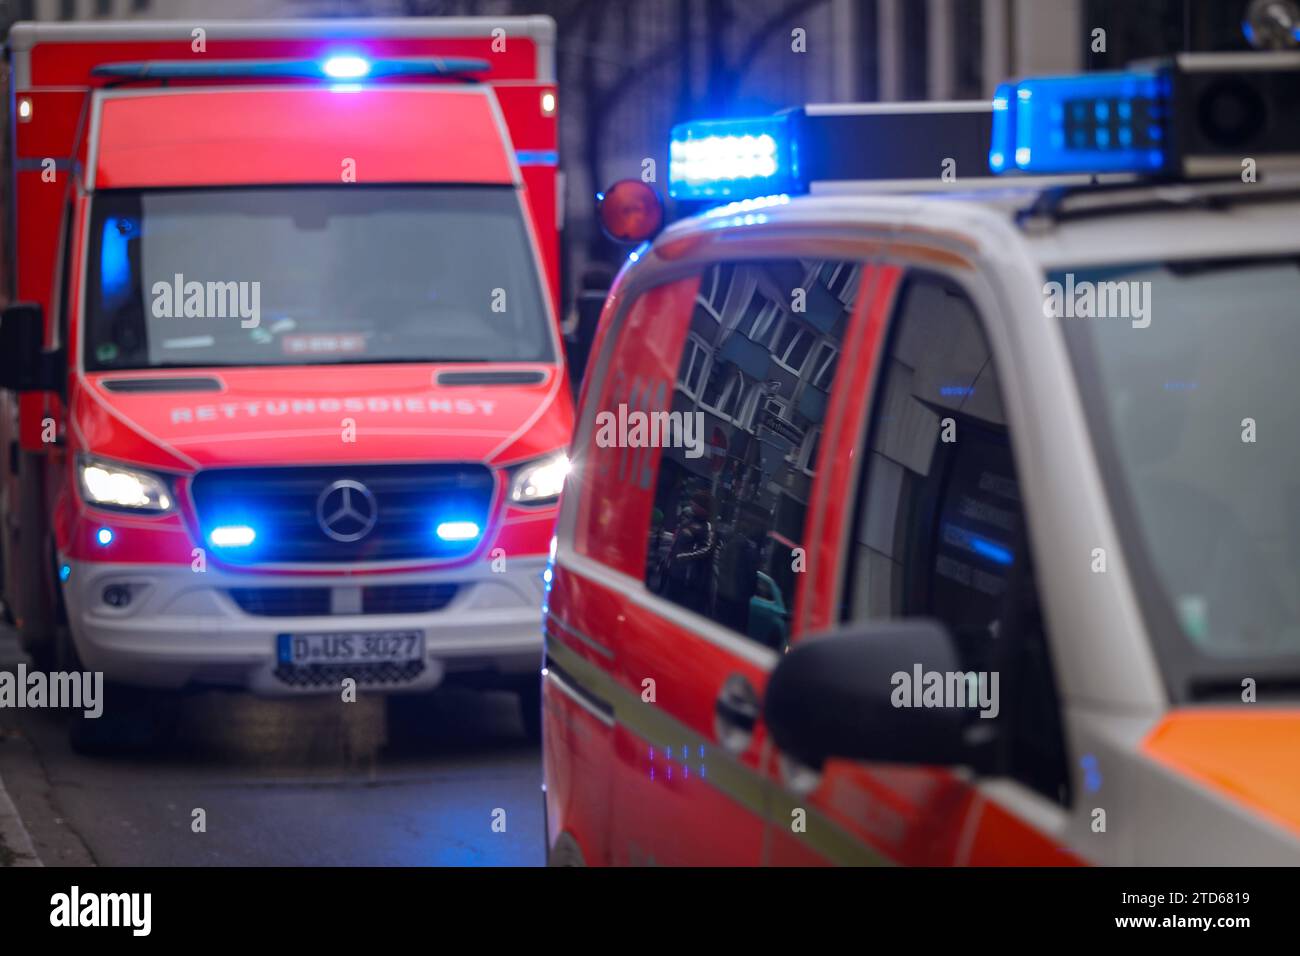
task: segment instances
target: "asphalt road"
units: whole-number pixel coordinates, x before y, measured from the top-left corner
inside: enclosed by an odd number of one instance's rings
[[[524,736],[513,695],[449,689],[431,695],[403,698],[387,709],[382,698],[364,695],[349,705],[331,697],[271,702],[237,694],[209,693],[174,699],[167,711],[175,740],[114,757],[87,757],[73,751],[68,741],[66,712],[0,708],[0,779],[40,861],[47,865],[412,865],[539,865],[544,861],[540,753]],[[0,670],[12,670],[21,656],[12,632],[0,628]],[[0,839],[0,865],[23,860]],[[196,808],[202,810],[206,832],[195,832]]]

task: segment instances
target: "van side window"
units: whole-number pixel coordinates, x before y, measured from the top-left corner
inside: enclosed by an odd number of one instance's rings
[[[1010,726],[1012,775],[1053,799],[1068,801],[1065,755],[1044,627],[1039,610],[1022,500],[991,352],[972,302],[955,284],[936,276],[912,274],[902,288],[870,424],[870,450],[856,508],[843,616],[851,620],[930,616],[942,622],[954,636],[967,669],[1011,671],[1000,675],[1001,709]]]
[[[797,260],[720,263],[704,273],[670,408],[693,419],[697,447],[665,447],[658,472],[648,545],[645,582],[650,591],[778,651],[786,644],[797,583],[792,550],[802,546],[807,502],[815,475],[817,442],[862,270],[857,263]]]

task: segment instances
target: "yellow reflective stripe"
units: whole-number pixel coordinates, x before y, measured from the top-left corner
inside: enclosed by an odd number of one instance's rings
[[[837,865],[891,865],[891,861],[859,840],[816,808],[803,806],[791,795],[760,772],[753,770],[713,742],[702,737],[654,703],[644,702],[639,694],[619,684],[607,671],[587,660],[554,636],[547,636],[547,654],[565,674],[568,681],[612,708],[615,721],[653,746],[687,747],[690,753],[705,753],[702,781],[747,810],[777,826],[790,826],[795,808],[806,810],[805,832],[788,831],[790,836]],[[566,624],[563,629],[581,637],[576,631]]]
[[[771,785],[772,792],[773,826],[791,827],[789,835],[836,865],[851,866],[893,866],[893,861],[854,837],[840,825],[818,810],[805,806],[783,788]],[[799,833],[792,829],[794,809],[806,810],[805,832]]]

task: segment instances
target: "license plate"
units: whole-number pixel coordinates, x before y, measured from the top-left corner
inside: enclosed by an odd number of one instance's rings
[[[277,655],[279,663],[300,666],[315,664],[401,662],[422,660],[424,652],[424,636],[421,631],[391,631],[293,634],[281,634],[277,636]]]

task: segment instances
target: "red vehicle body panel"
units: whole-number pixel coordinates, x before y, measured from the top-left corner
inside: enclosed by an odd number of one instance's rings
[[[222,391],[166,396],[108,392],[102,383],[150,377],[152,373],[103,373],[85,377],[73,410],[81,447],[114,449],[114,455],[141,465],[185,475],[201,468],[272,465],[290,461],[305,465],[349,462],[394,463],[428,459],[430,452],[412,450],[455,447],[458,459],[502,466],[538,456],[563,444],[572,428],[572,407],[563,376],[552,366],[507,366],[540,371],[545,378],[536,385],[497,387],[437,387],[438,365],[349,366],[346,387],[313,367],[278,367],[269,381],[266,369],[222,369],[215,373]],[[180,514],[162,518],[130,517],[87,510],[84,522],[64,526],[55,539],[74,559],[110,556],[94,542],[94,532],[107,521],[118,532],[110,553],[115,561],[189,563],[188,526],[197,535],[197,520],[183,483],[178,490]],[[498,546],[510,554],[543,554],[549,545],[554,516],[514,506],[500,523],[488,529],[478,550],[459,564],[474,561]],[[339,442],[339,422],[343,415],[357,423],[357,442]],[[491,513],[500,510],[502,488]]]
[[[253,89],[176,95],[166,92],[106,99],[102,104],[94,183],[97,189],[291,183],[340,183],[346,160],[350,160],[357,183],[427,182],[508,184],[513,180],[510,159],[505,150],[488,89],[434,87],[422,89]]]
[[[727,679],[742,676],[762,698],[769,670],[721,639],[704,639],[700,630],[717,626],[652,594],[644,586],[649,525],[661,455],[659,448],[597,447],[594,428],[584,445],[575,445],[569,486],[571,537],[563,533],[547,609],[548,657],[574,655],[615,683],[614,720],[601,722],[547,681],[545,753],[550,846],[563,838],[577,843],[587,863],[693,865],[821,865],[830,862],[924,865],[1076,865],[1084,861],[1031,824],[987,797],[973,782],[944,768],[891,766],[830,759],[813,791],[794,795],[760,719],[746,748],[734,758],[722,749],[714,706]],[[876,376],[905,269],[867,262],[844,340],[844,361],[832,387],[803,534],[808,573],[798,575],[790,642],[837,625],[839,583],[854,517],[853,501]],[[656,412],[660,384],[673,395],[699,282],[698,273],[641,291],[614,328],[627,293],[617,285],[603,315],[593,354],[609,357],[602,384],[587,380],[580,403],[588,414],[628,406]],[[638,697],[647,710],[661,713],[679,738],[647,739],[630,725],[648,723],[634,710]],[[817,817],[818,842],[791,828],[792,810]],[[656,700],[645,703],[646,680],[652,681]],[[870,259],[866,251],[845,258]]]
[[[834,388],[827,417],[828,425],[819,448],[818,473],[824,478],[814,483],[809,509],[811,515],[806,531],[810,539],[808,573],[798,595],[792,643],[801,635],[832,627],[835,621],[839,557],[853,518],[852,509],[841,506],[852,497],[855,473],[855,459],[842,453],[843,447],[852,447],[864,430],[870,409],[860,396],[873,394],[874,363],[882,348],[887,320],[898,288],[901,271],[897,266],[870,266],[865,269],[854,316],[845,345],[845,354],[863,357],[847,365]]]
[[[641,696],[652,680],[656,706],[690,731],[689,739],[646,739],[620,723],[605,743],[612,822],[619,841],[604,850],[606,863],[700,865],[718,861],[759,863],[764,817],[737,807],[707,782],[708,767],[723,758],[700,740],[713,741],[713,703],[726,678],[739,673],[761,686],[764,672],[694,637],[691,631],[651,610],[629,603],[607,587],[563,570],[549,614],[563,623],[555,638],[579,647],[565,631],[586,634],[613,650],[612,660],[600,661],[627,694]],[[579,503],[574,545],[579,553],[640,582],[645,575],[646,533],[653,499],[645,476],[656,473],[661,449],[599,448],[593,433],[588,445],[578,451],[582,478],[571,488]],[[638,396],[653,394],[661,383],[671,390],[688,327],[676,318],[691,312],[699,282],[693,277],[653,288],[634,303],[620,331],[614,361],[607,371],[599,408],[638,407]],[[752,772],[760,771],[761,741],[741,758]]]
[[[573,456],[584,463],[580,473],[574,476],[579,508],[574,538],[577,551],[614,570],[638,579],[643,575],[646,547],[644,530],[648,525],[652,502],[645,476],[657,470],[661,449],[603,448],[596,444],[594,431],[588,445]],[[653,288],[634,303],[621,332],[616,362],[606,371],[603,393],[594,407],[616,410],[620,404],[638,408],[638,396],[662,382],[675,381],[678,359],[687,331],[685,324],[672,320],[691,308],[698,286],[698,277]]]
[[[287,457],[301,464],[330,464],[363,458],[378,463],[412,460],[412,449],[439,443],[453,445],[461,459],[502,465],[540,455],[565,441],[567,421],[561,376],[552,365],[491,365],[491,370],[525,369],[542,375],[540,383],[509,386],[438,386],[437,375],[452,365],[349,365],[342,383],[315,367],[241,368],[224,368],[196,377],[220,382],[220,391],[164,395],[107,391],[103,385],[150,377],[139,372],[87,374],[76,417],[89,445],[100,447],[112,433],[112,446],[130,442],[130,433],[142,439],[140,463],[170,469],[272,464]],[[338,440],[341,415],[352,419],[357,427],[357,442],[345,444]],[[457,364],[455,372],[485,367]]]

